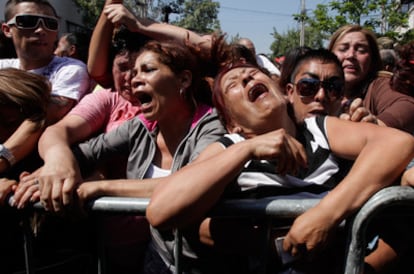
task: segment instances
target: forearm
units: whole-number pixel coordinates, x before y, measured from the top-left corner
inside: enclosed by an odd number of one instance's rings
[[[114,30],[114,26],[107,18],[102,11],[99,18],[91,37],[89,48],[87,65],[90,76],[97,81],[97,82],[105,87],[108,86],[108,81],[102,81],[109,73],[109,54],[113,30]],[[107,1],[106,4],[107,4],[113,1]]]
[[[171,40],[175,41],[179,43],[184,43],[188,39],[190,43],[198,45],[205,50],[209,51],[211,47],[211,40],[205,36],[203,37],[192,31],[174,25],[163,23],[158,23],[148,19],[144,18],[138,18],[136,24],[136,28],[130,30],[137,32],[139,32],[143,34],[156,40],[165,41]]]
[[[358,210],[370,197],[383,188],[391,185],[403,171],[407,164],[413,156],[414,149],[412,139],[407,133],[406,138],[393,139],[391,135],[379,141],[373,142],[368,141],[368,143],[361,152],[349,173],[340,184],[333,189],[321,202],[317,207],[323,208],[321,212],[327,212],[335,222],[337,224]],[[396,148],[405,147],[404,151]]]
[[[105,180],[93,181],[85,182],[85,184],[95,184],[96,188],[96,194],[92,196],[108,196],[127,197],[150,198],[155,188],[158,184],[162,180],[158,178],[152,179],[145,179],[141,180],[137,179],[127,179],[109,180]]]
[[[44,128],[37,123],[29,120],[25,120],[11,136],[5,141],[3,145],[7,148],[14,157],[17,162],[24,158],[36,149],[37,142]],[[8,162],[2,158],[0,158],[0,172],[4,171],[10,166]]]
[[[216,155],[204,160],[195,162],[184,167],[167,178],[155,191],[151,199],[150,205],[147,210],[147,215],[152,225],[162,227],[174,227],[178,225],[183,226],[201,218],[219,199],[222,195],[226,187],[240,172],[245,164],[251,157],[251,153],[250,148],[241,144],[237,144],[231,146],[225,150],[221,147],[221,152]],[[219,146],[217,143],[213,145]]]
[[[73,154],[70,148],[70,144],[74,141],[70,137],[69,132],[65,129],[60,127],[56,124],[47,128],[40,138],[38,144],[38,148],[40,157],[45,161],[54,161],[56,155]]]

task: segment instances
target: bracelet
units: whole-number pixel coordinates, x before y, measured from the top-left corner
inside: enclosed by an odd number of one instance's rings
[[[10,166],[13,166],[16,162],[16,160],[13,154],[2,144],[0,144],[0,157],[1,157],[7,160]]]

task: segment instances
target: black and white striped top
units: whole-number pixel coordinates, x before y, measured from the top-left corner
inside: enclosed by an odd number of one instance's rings
[[[258,197],[278,195],[288,195],[301,192],[320,194],[330,190],[334,187],[342,180],[344,172],[340,169],[340,164],[341,160],[334,156],[330,150],[329,143],[327,139],[325,125],[325,115],[305,119],[304,125],[299,128],[296,138],[304,145],[308,159],[308,168],[302,169],[294,176],[289,175],[283,176],[276,174],[276,162],[265,160],[251,160],[246,163],[242,172],[236,179],[236,183],[230,184],[226,192],[226,196],[235,197]],[[226,147],[245,140],[240,134],[227,134],[218,141]]]

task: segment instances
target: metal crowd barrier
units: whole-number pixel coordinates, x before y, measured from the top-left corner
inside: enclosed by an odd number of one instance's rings
[[[386,208],[396,205],[405,205],[414,206],[414,190],[410,187],[390,187],[380,191],[371,198],[352,219],[346,220],[351,222],[348,241],[349,243],[345,258],[346,262],[344,274],[359,274],[363,266],[366,243],[365,234],[367,226],[374,216]],[[294,218],[301,214],[318,203],[320,199],[281,199],[273,197],[265,197],[267,198],[255,199],[227,200],[220,203],[211,211],[210,216],[223,217],[253,217],[264,217],[270,219]],[[89,210],[96,212],[122,214],[141,215],[145,215],[145,211],[149,201],[149,198],[101,197],[91,202],[87,205]],[[181,266],[181,235],[180,231],[176,231],[175,238],[176,242],[175,273],[182,273]],[[26,274],[30,274],[34,273],[30,261],[31,255],[30,244],[25,242]],[[105,258],[98,258],[98,274],[105,274]],[[41,203],[36,203],[35,209],[42,209]]]
[[[214,207],[209,216],[226,217],[251,217],[276,218],[280,219],[285,218],[292,218],[296,217],[315,205],[320,199],[283,199],[272,197],[265,197],[267,198],[255,199],[227,200]],[[102,197],[92,202],[88,205],[90,211],[99,212],[145,215],[145,209],[150,199],[140,198],[106,197]],[[175,234],[175,268],[175,273],[182,274],[181,260],[182,248],[182,239],[180,231],[176,229]],[[101,270],[99,274],[104,274],[104,259],[100,258],[100,262],[99,269]],[[264,240],[268,243],[268,238]],[[262,272],[265,273],[265,267]]]
[[[410,210],[410,216],[414,214],[414,188],[406,186],[393,186],[381,190],[374,195],[371,199],[366,202],[353,219],[350,230],[351,235],[350,240],[346,254],[345,274],[357,274],[362,272],[365,254],[366,240],[366,230],[372,219],[385,210],[397,206],[403,206]]]
[[[209,216],[224,217],[262,217],[270,220],[274,218],[282,219],[285,218],[294,218],[303,213],[317,203],[320,199],[284,199],[272,197],[265,197],[267,198],[255,199],[226,200],[214,207]],[[146,208],[149,202],[148,198],[111,197],[110,197],[101,197],[87,204],[87,210],[95,212],[113,214],[118,214],[145,215]],[[175,253],[175,273],[182,273],[181,266],[182,240],[180,231],[176,229],[175,234],[176,248]],[[30,244],[30,238],[26,235],[25,242],[26,274],[33,274],[34,272],[31,261],[32,255]],[[98,274],[105,274],[105,256],[103,251],[98,254]],[[44,210],[40,203],[36,203],[33,207],[37,210]],[[267,270],[264,267],[263,273]],[[26,228],[27,233],[31,233]],[[268,238],[263,240],[268,242]]]

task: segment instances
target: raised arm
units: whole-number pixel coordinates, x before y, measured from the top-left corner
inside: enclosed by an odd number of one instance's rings
[[[181,27],[165,23],[159,23],[147,18],[138,18],[134,16],[124,7],[120,4],[114,4],[112,5],[105,5],[103,12],[112,23],[116,25],[124,25],[131,31],[140,33],[155,40],[164,41],[172,40],[180,43],[184,43],[188,37],[190,42],[198,45],[209,52],[211,46],[211,40],[209,35],[202,36],[194,32]],[[110,0],[106,1],[110,3]],[[116,2],[122,2],[121,0]]]
[[[113,65],[109,63],[109,55],[111,44],[114,27],[114,24],[108,19],[106,14],[102,12],[98,20],[91,37],[89,48],[87,65],[90,76],[98,83],[102,86],[106,88],[110,88],[113,84],[112,74],[110,68]],[[122,3],[122,1],[110,0],[106,0],[105,5],[109,5],[115,3]]]

